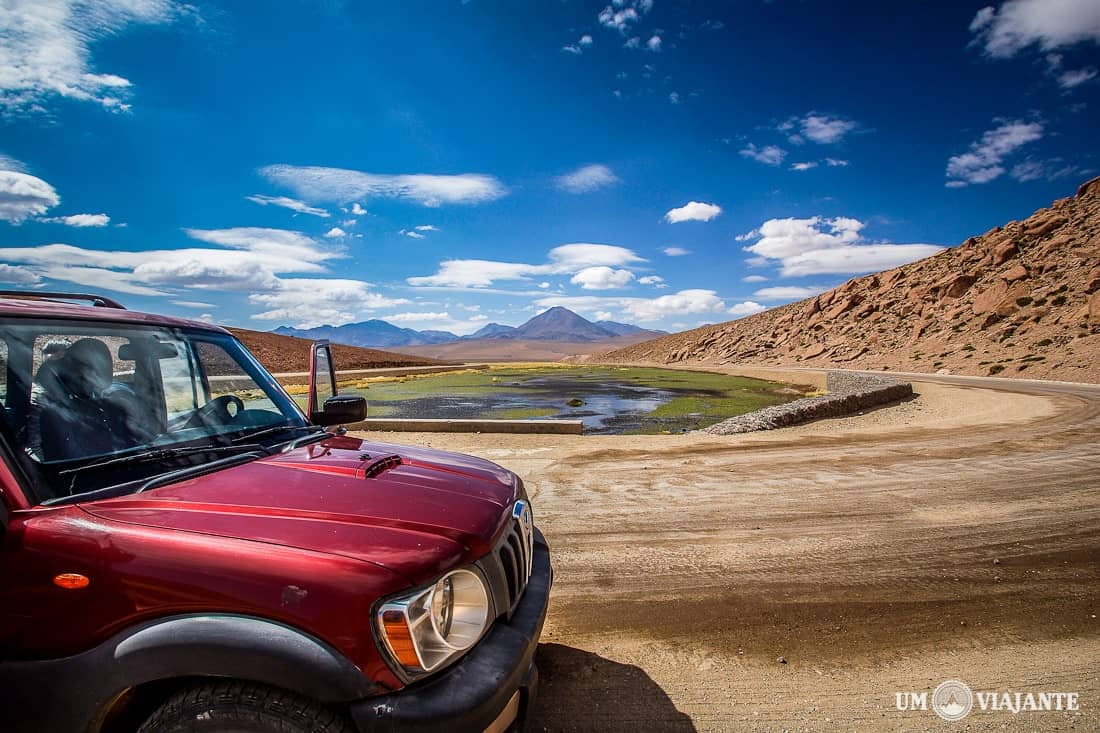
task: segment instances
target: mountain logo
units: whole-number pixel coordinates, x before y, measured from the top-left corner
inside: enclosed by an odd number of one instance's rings
[[[946,680],[935,689],[932,696],[932,707],[934,712],[943,719],[950,722],[958,721],[966,717],[971,711],[973,707],[973,695],[971,689],[966,683],[956,680]]]

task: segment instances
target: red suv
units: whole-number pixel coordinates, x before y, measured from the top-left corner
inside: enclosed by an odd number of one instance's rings
[[[523,483],[514,473],[475,457],[366,441],[323,428],[362,420],[367,406],[361,396],[338,395],[328,344],[314,343],[305,413],[231,333],[204,323],[132,312],[101,296],[2,292],[0,296],[0,681],[4,731],[243,731],[508,730],[522,725],[537,683],[534,656],[553,580],[548,547],[534,523]]]

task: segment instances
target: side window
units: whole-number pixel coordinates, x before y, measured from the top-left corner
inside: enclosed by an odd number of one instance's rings
[[[216,343],[200,341],[195,343],[198,355],[206,376],[211,400],[227,395],[233,395],[242,401],[246,410],[265,410],[279,412],[277,408],[251,376],[247,374],[241,364]]]

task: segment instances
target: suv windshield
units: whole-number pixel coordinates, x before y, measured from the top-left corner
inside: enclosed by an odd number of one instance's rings
[[[2,434],[14,449],[40,503],[125,484],[139,486],[159,475],[207,463],[239,450],[242,455],[303,436],[310,427],[302,412],[238,341],[227,334],[197,329],[72,321],[15,319],[0,323],[0,368],[4,376]]]

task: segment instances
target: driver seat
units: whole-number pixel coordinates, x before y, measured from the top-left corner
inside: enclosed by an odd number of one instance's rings
[[[123,412],[112,402],[101,398],[102,392],[110,386],[113,374],[113,364],[109,348],[99,339],[85,338],[74,342],[63,356],[48,360],[40,367],[32,385],[27,447],[27,452],[43,461],[68,460],[110,453],[133,444],[125,439],[127,432]]]

